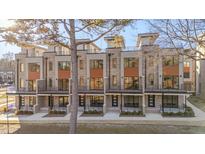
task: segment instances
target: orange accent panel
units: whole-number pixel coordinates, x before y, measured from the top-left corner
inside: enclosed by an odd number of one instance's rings
[[[40,79],[40,72],[29,72],[28,75],[28,80],[33,80]]]
[[[175,65],[171,66],[164,66],[163,69],[163,75],[179,75],[179,65]]]
[[[58,70],[58,79],[66,79],[70,78],[70,70],[66,71],[68,70]]]
[[[190,67],[184,67],[184,72],[190,72]]]
[[[126,67],[128,68],[124,68],[124,76],[127,77],[132,77],[139,76],[139,72],[138,68],[130,68]]]
[[[99,68],[101,69],[91,69],[90,72],[90,77],[103,77],[103,69]]]

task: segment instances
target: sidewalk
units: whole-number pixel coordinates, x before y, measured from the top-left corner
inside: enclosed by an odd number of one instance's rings
[[[114,112],[110,112],[106,113],[103,117],[81,117],[82,112],[78,112],[78,122],[81,123],[120,123],[127,124],[131,123],[142,124],[162,124],[183,125],[204,126],[205,126],[205,112],[204,112],[197,108],[193,105],[191,103],[187,102],[188,106],[192,107],[195,113],[195,117],[167,117],[162,117],[160,113],[147,113],[145,117],[121,117],[120,118],[119,113]],[[48,114],[46,113],[37,113],[32,115],[26,116],[17,116],[13,114],[9,114],[9,122],[12,123],[69,123],[70,115],[70,114],[65,115],[67,116],[61,117],[43,117]],[[0,115],[0,123],[6,123],[7,121],[7,115]]]

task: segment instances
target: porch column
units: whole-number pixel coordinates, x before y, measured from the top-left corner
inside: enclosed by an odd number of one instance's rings
[[[35,113],[39,112],[40,109],[39,104],[39,98],[40,97],[36,96],[36,103],[33,107],[33,112]]]
[[[107,111],[106,99],[106,95],[104,93],[104,98],[103,111],[104,115]]]
[[[143,93],[142,100],[142,111],[144,115],[145,113],[145,104],[146,98],[144,94]]]

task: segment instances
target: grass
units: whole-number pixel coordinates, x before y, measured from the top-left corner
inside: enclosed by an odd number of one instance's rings
[[[189,102],[198,108],[205,112],[205,100],[201,98],[198,96],[190,96],[188,99]]]
[[[120,114],[121,117],[125,117],[134,116],[138,117],[139,116],[140,117],[145,116],[142,111],[137,111],[139,112],[133,111],[134,112],[126,111],[122,111]]]
[[[83,124],[78,124],[77,133],[82,134],[194,134],[192,133],[197,134],[205,133],[205,127],[201,126],[192,126],[170,125],[164,125],[140,124],[107,124],[97,123],[93,124],[91,123],[85,124],[87,123]],[[10,124],[9,129],[10,127],[10,132],[16,134],[68,134],[69,127],[69,124],[51,124],[45,123],[41,124],[37,123],[25,123],[23,124]],[[0,124],[0,133],[6,133],[7,128],[6,124]]]
[[[162,113],[162,116],[165,117],[194,117],[195,115],[193,109],[190,107],[186,107],[185,112],[175,112],[177,113],[171,112],[166,112]]]

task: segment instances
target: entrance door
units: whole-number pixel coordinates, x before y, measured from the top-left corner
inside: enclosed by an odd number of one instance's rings
[[[148,107],[155,107],[155,95],[148,95]]]
[[[49,103],[48,105],[52,110],[53,106],[53,96],[49,96],[48,98],[49,100],[48,104]]]
[[[117,107],[118,105],[118,96],[114,95],[112,95],[112,107]]]

